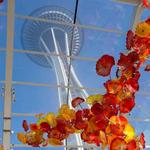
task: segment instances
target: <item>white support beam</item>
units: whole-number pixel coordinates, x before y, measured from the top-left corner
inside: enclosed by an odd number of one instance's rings
[[[143,5],[140,3],[135,9],[135,14],[133,19],[133,23],[132,28],[134,31],[137,25],[140,21],[141,20],[141,16],[142,12],[144,9]]]
[[[140,4],[141,0],[115,0],[115,2],[118,2],[131,4],[137,5]]]
[[[7,16],[7,43],[6,60],[6,80],[5,85],[4,102],[4,111],[3,118],[4,116],[3,131],[3,142],[4,150],[10,150],[11,138],[10,139],[11,131],[11,100],[11,96],[12,80],[12,70],[13,52],[13,46],[14,40],[13,42],[14,34],[14,5],[14,0],[9,0],[8,2],[8,6],[7,11],[8,9]]]

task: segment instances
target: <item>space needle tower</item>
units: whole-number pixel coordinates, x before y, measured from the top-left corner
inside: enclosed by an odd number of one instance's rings
[[[21,36],[23,48],[26,50],[30,50],[38,52],[43,52],[43,55],[39,55],[27,54],[28,57],[35,63],[43,67],[52,68],[56,76],[57,83],[58,87],[58,91],[59,103],[61,105],[67,102],[71,109],[71,100],[78,96],[85,98],[89,96],[85,89],[80,87],[83,87],[77,76],[73,67],[70,62],[71,58],[70,56],[75,56],[79,54],[82,45],[83,35],[82,31],[76,26],[72,26],[74,14],[66,9],[61,7],[51,6],[46,6],[36,10],[30,14],[31,17],[40,18],[39,20],[37,19],[34,21],[27,20],[24,24],[22,30],[22,38]],[[72,142],[79,146],[83,145],[80,135],[76,134],[74,138],[72,138]],[[79,150],[84,150],[84,148],[80,147]],[[73,88],[67,88],[71,86]],[[78,23],[78,20],[75,21]]]

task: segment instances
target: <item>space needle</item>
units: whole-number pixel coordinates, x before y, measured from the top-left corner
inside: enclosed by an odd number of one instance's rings
[[[21,37],[22,43],[24,50],[29,50],[39,52],[43,52],[45,55],[39,55],[27,54],[28,57],[35,63],[43,67],[51,68],[54,70],[56,77],[58,87],[58,91],[59,103],[61,105],[68,102],[69,107],[72,108],[71,103],[72,99],[78,96],[85,98],[89,96],[85,89],[80,87],[83,87],[75,72],[75,71],[71,63],[71,57],[69,56],[74,56],[78,55],[82,46],[83,33],[77,26],[73,26],[73,20],[74,14],[65,8],[53,6],[46,6],[36,10],[30,14],[31,17],[40,18],[40,20],[33,21],[27,20],[24,24],[22,28],[22,32]],[[74,140],[76,142],[77,146],[81,146],[78,150],[83,150],[82,145],[83,145],[80,135],[76,134]],[[78,23],[78,19],[76,22]]]

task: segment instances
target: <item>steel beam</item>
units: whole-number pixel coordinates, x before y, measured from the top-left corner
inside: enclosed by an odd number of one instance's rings
[[[3,116],[4,121],[3,126],[3,142],[4,150],[10,150],[11,138],[11,112],[11,97],[12,81],[12,70],[13,52],[13,46],[14,40],[13,42],[14,34],[14,4],[15,6],[14,0],[9,0],[8,2],[8,6],[7,11],[8,9],[7,16],[7,42],[6,59],[6,80],[5,84],[4,101],[4,112]]]

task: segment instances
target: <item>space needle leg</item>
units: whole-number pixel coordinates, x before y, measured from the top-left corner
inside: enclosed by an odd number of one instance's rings
[[[68,86],[68,82],[67,77],[66,69],[62,60],[60,56],[56,57],[51,56],[51,59],[53,63],[56,75],[57,80],[57,84],[65,84],[63,85]],[[65,103],[67,96],[67,91],[66,87],[65,89],[61,87],[58,87],[58,92],[60,105],[63,105],[61,104]],[[54,34],[54,30],[55,29],[51,28],[51,31],[53,39],[55,50],[56,54],[60,55],[58,44],[56,40],[55,33]],[[50,51],[50,50],[44,41],[45,40],[41,37],[40,36],[40,40],[44,47],[47,53],[51,52]],[[77,144],[81,146],[82,144],[82,142],[79,135],[76,135],[76,138]],[[71,101],[72,97],[70,90],[69,91],[69,98]],[[48,62],[51,63],[50,58],[46,56],[45,56]],[[83,148],[78,148],[79,150],[83,150]],[[71,103],[69,102],[69,106],[72,106],[70,105]]]
[[[71,68],[71,76],[73,79],[71,80],[74,80],[74,84],[75,83],[77,87],[83,87],[76,74],[72,65],[71,64],[70,70]],[[66,52],[68,56],[70,55],[69,52],[70,54],[69,49],[69,43],[68,45],[69,41],[67,33],[65,33],[65,38],[66,48]],[[89,95],[85,89],[81,89],[80,91],[80,95],[84,98],[87,98]],[[67,59],[67,63],[70,64],[70,59]]]
[[[67,79],[65,77],[64,72],[63,73],[61,68],[63,68],[64,71],[64,68],[62,65],[61,66],[59,61],[55,56],[51,56],[51,59],[53,63],[56,75],[57,84],[59,85],[63,84],[63,85],[67,86]],[[67,90],[64,86],[64,88],[62,87],[58,87],[58,94],[60,107],[63,103],[65,103],[66,98],[66,94]],[[50,53],[50,51],[48,47],[42,37],[40,37],[40,40],[44,47],[47,53]],[[50,58],[47,56],[45,56],[46,60],[50,63],[48,64],[51,64]]]
[[[68,39],[68,34],[67,33],[65,33],[66,53],[67,55],[70,56],[70,50],[69,50],[69,39]],[[82,141],[80,135],[77,134],[75,135],[77,140],[77,143],[82,145]],[[73,68],[72,65],[70,66],[71,68],[70,68],[71,70],[70,71],[71,71],[70,77],[72,77],[72,74],[73,76],[76,76],[75,72],[73,72]],[[69,90],[69,99],[71,100],[71,99],[73,99],[73,97],[72,98],[71,91]],[[71,62],[70,61],[71,61],[71,58],[69,58],[67,59],[67,63],[70,64]],[[83,150],[83,148],[79,148],[79,150]],[[71,103],[70,103],[70,107],[72,108]],[[70,102],[71,102],[71,101]]]

